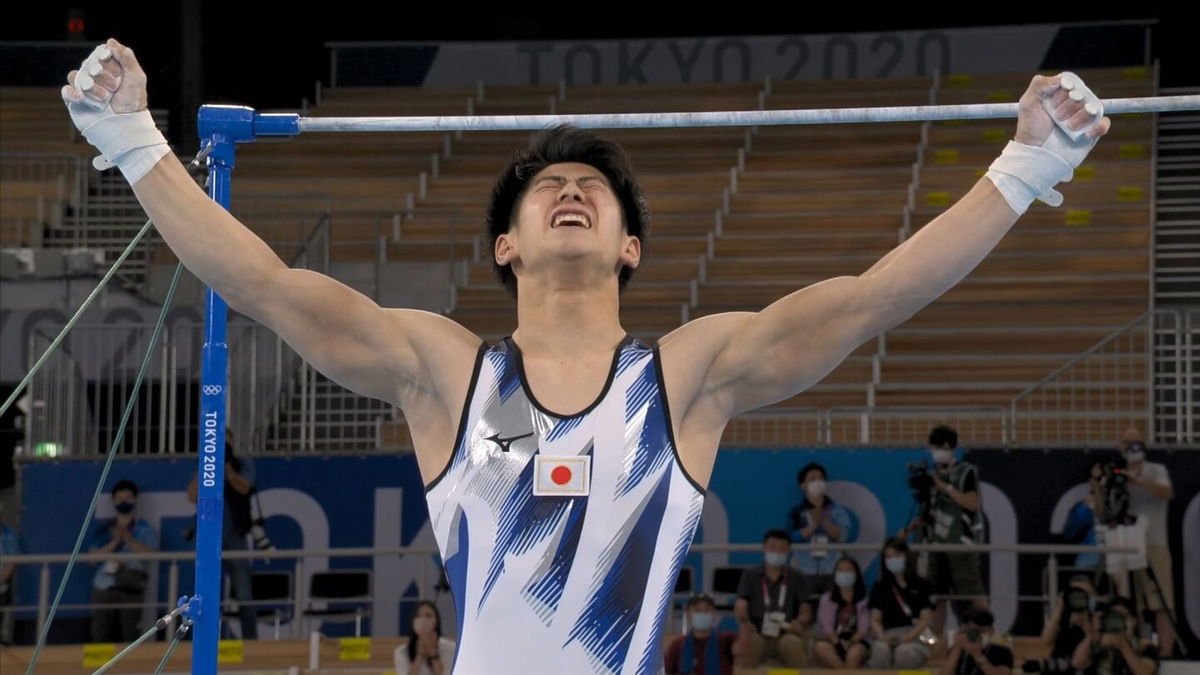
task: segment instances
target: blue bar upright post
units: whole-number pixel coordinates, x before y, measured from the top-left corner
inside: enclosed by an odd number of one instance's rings
[[[206,321],[202,358],[197,517],[195,596],[200,608],[196,613],[192,671],[193,675],[214,675],[217,671],[217,644],[220,637],[220,600],[225,452],[225,426],[228,378],[226,331],[227,304],[212,288],[206,290]],[[252,109],[238,106],[202,106],[198,114],[201,149],[210,148],[206,159],[209,174],[206,188],[210,197],[228,211],[230,204],[231,173],[235,163],[236,143],[253,142],[256,132],[260,135],[291,135],[297,133],[296,115],[256,115]]]

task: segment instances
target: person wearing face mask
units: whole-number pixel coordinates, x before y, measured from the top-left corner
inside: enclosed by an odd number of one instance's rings
[[[797,481],[803,491],[803,501],[792,508],[788,515],[788,527],[793,543],[847,542],[851,526],[850,515],[846,509],[827,496],[827,471],[822,465],[814,462],[803,467],[797,475]],[[830,551],[806,551],[796,551],[794,564],[808,579],[810,592],[816,597],[833,587],[833,569],[838,557]]]
[[[736,665],[742,668],[757,668],[766,660],[781,661],[790,668],[806,665],[806,637],[812,622],[812,609],[804,600],[810,595],[804,575],[788,564],[790,542],[788,531],[773,528],[764,535],[764,565],[746,569],[741,577],[734,609],[740,628],[739,641],[745,648],[737,650]]]
[[[732,675],[734,655],[739,646],[736,642],[739,634],[731,632],[717,632],[716,627],[719,619],[714,602],[708,595],[697,595],[690,598],[686,606],[687,634],[674,637],[665,651],[665,675]]]
[[[820,639],[814,644],[814,655],[822,665],[832,668],[857,668],[866,660],[868,652],[867,639],[871,631],[871,625],[867,591],[857,561],[846,555],[838,560],[834,573],[835,588],[821,595],[817,615],[817,628]]]
[[[926,542],[940,544],[978,544],[982,542],[983,526],[982,508],[977,466],[956,459],[957,433],[951,427],[939,426],[930,431],[929,446],[935,466],[931,474],[935,487],[931,512],[933,520],[926,529]],[[929,560],[928,577],[933,584],[935,595],[969,596],[971,600],[956,600],[952,603],[961,623],[968,606],[978,610],[988,610],[988,601],[983,583],[979,553],[974,552],[959,553],[931,553]],[[933,614],[933,630],[940,635],[946,625],[947,601],[939,600]]]
[[[939,675],[1011,675],[1013,663],[1013,653],[1008,647],[994,643],[994,618],[989,610],[976,610],[969,613],[963,626],[955,634],[952,647],[942,663]]]
[[[1092,613],[1091,621],[1087,622],[1086,636],[1077,647],[1070,664],[1079,675],[1154,675],[1158,666],[1158,650],[1151,641],[1138,639],[1138,623],[1132,611],[1132,604],[1128,598],[1116,596],[1107,607],[1103,607]]]
[[[893,540],[886,543],[883,550],[880,577],[872,589],[868,605],[871,611],[871,623],[875,640],[871,645],[869,666],[873,668],[915,669],[923,665],[929,657],[929,646],[922,638],[929,639],[933,636],[929,629],[932,617],[932,586],[916,573],[908,545],[903,540]]]
[[[413,616],[407,642],[397,647],[394,653],[394,663],[396,675],[450,675],[453,671],[456,642],[441,635],[440,613],[434,603],[427,600],[419,602]]]
[[[1173,498],[1173,490],[1169,474],[1165,466],[1159,463],[1146,461],[1144,437],[1137,428],[1128,428],[1123,433],[1119,443],[1125,462],[1129,491],[1129,513],[1146,518],[1146,557],[1149,568],[1137,570],[1133,573],[1134,593],[1139,605],[1155,613],[1155,627],[1159,636],[1161,652],[1166,657],[1174,652],[1174,632],[1170,616],[1174,609],[1174,598],[1172,560],[1167,537],[1168,502]]]
[[[160,547],[157,530],[147,522],[137,517],[138,486],[131,481],[122,480],[112,488],[111,495],[116,515],[115,519],[100,521],[95,529],[90,553],[154,552]],[[93,579],[93,604],[139,603],[143,601],[147,579],[147,563],[134,560],[123,560],[115,554],[112,559],[100,565]],[[142,611],[142,607],[123,607],[119,608],[99,608],[95,610],[91,626],[92,642],[130,642],[140,635],[138,624]]]

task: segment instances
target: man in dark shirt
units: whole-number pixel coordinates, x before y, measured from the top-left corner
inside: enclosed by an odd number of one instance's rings
[[[764,537],[764,565],[747,569],[741,577],[735,607],[735,615],[740,625],[741,633],[738,640],[747,646],[737,657],[738,667],[757,668],[766,660],[778,660],[791,667],[804,666],[807,652],[805,641],[812,619],[811,608],[805,601],[810,593],[802,573],[788,565],[790,539],[787,530],[769,530]]]
[[[1011,675],[1013,663],[1013,655],[1010,648],[990,642],[994,637],[994,618],[990,611],[984,610],[976,610],[968,614],[966,624],[956,632],[951,650],[947,655],[940,670],[940,675]]]

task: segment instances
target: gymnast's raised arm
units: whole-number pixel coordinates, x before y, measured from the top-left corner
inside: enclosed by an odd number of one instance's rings
[[[146,76],[130,49],[111,39],[86,60],[81,71],[71,71],[61,93],[75,123],[106,159],[97,159],[99,166],[109,161],[123,171],[142,206],[174,253],[191,272],[218,292],[232,308],[270,327],[317,369],[347,388],[400,405],[409,394],[435,392],[438,383],[425,364],[453,347],[471,354],[480,340],[456,324],[436,314],[412,310],[383,309],[364,295],[335,280],[311,271],[288,268],[264,242],[204,193],[170,152],[147,111]]]
[[[831,279],[794,292],[756,313],[715,315],[699,319],[695,331],[706,344],[696,347],[681,339],[684,353],[716,353],[702,383],[697,388],[697,401],[713,401],[718,420],[792,396],[819,381],[864,341],[903,322],[958,283],[989,253],[1036,198],[1058,206],[1062,198],[1052,187],[1070,176],[1100,136],[1107,133],[1110,124],[1093,94],[1072,74],[1052,77],[1035,76],[1021,100],[1016,136],[984,177],[959,201],[862,274]],[[1061,130],[1056,119],[1070,130]]]

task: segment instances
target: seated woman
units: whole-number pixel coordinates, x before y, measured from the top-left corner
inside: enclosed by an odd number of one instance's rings
[[[407,643],[401,645],[395,650],[394,657],[396,675],[450,675],[453,670],[453,661],[456,645],[453,640],[441,636],[441,628],[440,615],[435,604],[427,600],[419,602],[413,616]]]
[[[822,595],[819,601],[817,620],[817,628],[821,637],[814,646],[814,655],[824,666],[832,668],[858,668],[866,659],[868,651],[866,640],[870,629],[867,592],[858,563],[852,558],[845,556],[836,563],[834,577],[835,588]]]
[[[932,617],[932,585],[917,575],[907,543],[901,540],[891,540],[884,545],[880,577],[870,595],[871,623],[875,639],[871,646],[870,668],[917,669],[925,663],[929,655],[928,645],[920,638],[928,631]]]

